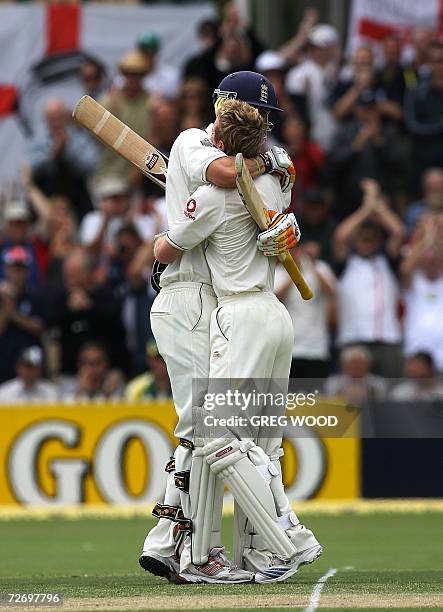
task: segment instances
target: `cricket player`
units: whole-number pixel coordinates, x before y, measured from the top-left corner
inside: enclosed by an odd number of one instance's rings
[[[188,200],[180,218],[155,244],[155,256],[164,263],[176,261],[203,242],[218,306],[211,314],[209,378],[288,380],[293,346],[292,322],[286,309],[273,294],[276,255],[289,245],[295,245],[300,235],[294,215],[282,215],[285,204],[277,178],[266,175],[256,180],[256,186],[269,208],[274,211],[274,221],[269,230],[258,234],[258,250],[256,242],[257,228],[241,201],[237,190],[222,190],[212,185],[199,187]],[[255,573],[255,582],[271,582],[284,580],[295,573],[300,565],[314,561],[321,554],[322,549],[312,532],[302,525],[291,508],[283,487],[280,464],[281,429],[272,437],[264,437],[258,432],[257,439],[240,439],[225,431],[221,438],[196,444],[190,476],[191,509],[195,541],[206,542],[200,531],[210,530],[205,526],[219,503],[213,494],[216,474],[227,483],[241,509],[238,535],[242,561],[247,569]],[[244,102],[230,100],[221,106],[213,128],[212,143],[230,155],[240,150],[245,156],[256,157],[265,136],[265,123],[259,112]],[[198,570],[191,566],[180,571],[189,581],[198,581]],[[191,202],[192,215],[188,214]]]
[[[161,290],[151,309],[151,325],[159,350],[166,362],[178,418],[175,434],[180,443],[166,469],[168,477],[164,503],[156,505],[153,512],[160,520],[147,536],[140,559],[143,568],[155,574],[174,580],[192,565],[196,579],[207,582],[241,582],[253,580],[253,573],[233,568],[223,554],[220,536],[221,513],[223,489],[221,483],[217,483],[217,499],[207,557],[197,568],[192,562],[191,538],[192,528],[189,485],[193,446],[192,411],[192,379],[207,379],[209,375],[209,332],[211,315],[217,304],[209,269],[202,244],[198,244],[172,263],[160,275]],[[193,203],[189,196],[200,186],[210,183],[227,188],[235,187],[235,174],[234,159],[215,147],[211,141],[212,129],[207,130],[189,129],[180,134],[172,148],[167,172],[166,197],[168,224],[171,228],[185,212],[190,221],[194,215]],[[271,83],[261,75],[246,71],[232,74],[225,78],[216,92],[217,99],[240,98],[260,108],[265,114],[278,109],[275,95]],[[283,149],[275,148],[247,162],[252,176],[276,172],[283,188],[289,193],[294,179],[293,165]],[[199,406],[203,401],[203,396],[194,400]]]

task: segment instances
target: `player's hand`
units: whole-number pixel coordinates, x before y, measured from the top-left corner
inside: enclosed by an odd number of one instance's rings
[[[266,256],[276,256],[292,249],[300,240],[301,233],[294,214],[290,213],[288,214],[276,214],[272,222],[267,230],[260,233],[257,239],[257,248]]]
[[[265,173],[271,173],[279,178],[282,192],[285,193],[289,192],[292,188],[295,182],[296,174],[294,164],[286,151],[282,147],[274,146],[264,153],[260,154],[265,166]]]

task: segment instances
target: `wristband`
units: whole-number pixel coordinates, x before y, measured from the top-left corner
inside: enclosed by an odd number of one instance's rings
[[[154,236],[153,243],[154,245],[156,241],[163,236],[164,236],[168,233],[166,231],[159,233],[155,235]]]
[[[270,173],[272,170],[272,164],[270,160],[268,155],[265,153],[260,153],[258,157],[263,161],[265,168],[265,173]]]

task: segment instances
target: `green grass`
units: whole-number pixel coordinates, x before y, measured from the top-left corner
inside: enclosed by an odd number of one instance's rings
[[[374,599],[381,595],[422,594],[425,605],[426,594],[442,593],[443,554],[441,541],[443,514],[430,512],[425,514],[383,513],[368,515],[346,514],[326,516],[302,516],[303,521],[313,529],[324,546],[324,553],[314,564],[304,567],[290,580],[283,584],[226,586],[222,585],[171,585],[165,581],[145,573],[138,565],[138,557],[146,532],[153,524],[150,519],[103,518],[71,520],[56,518],[41,520],[20,520],[0,521],[1,562],[0,567],[0,592],[60,592],[66,597],[142,597],[148,602],[150,596],[207,596],[260,594],[265,598],[271,595],[308,595],[319,577],[333,566],[339,570],[326,584],[321,595],[367,594]],[[224,538],[228,550],[231,550],[232,519],[225,519],[224,524]],[[267,608],[276,612],[277,608]]]

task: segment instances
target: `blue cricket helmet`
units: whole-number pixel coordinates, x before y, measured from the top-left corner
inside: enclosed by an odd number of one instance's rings
[[[270,111],[275,111],[284,112],[277,106],[278,102],[272,83],[265,77],[258,73],[250,71],[238,71],[230,74],[222,79],[218,87],[213,92],[213,103],[220,97],[231,99],[237,99],[246,102],[252,106]]]

